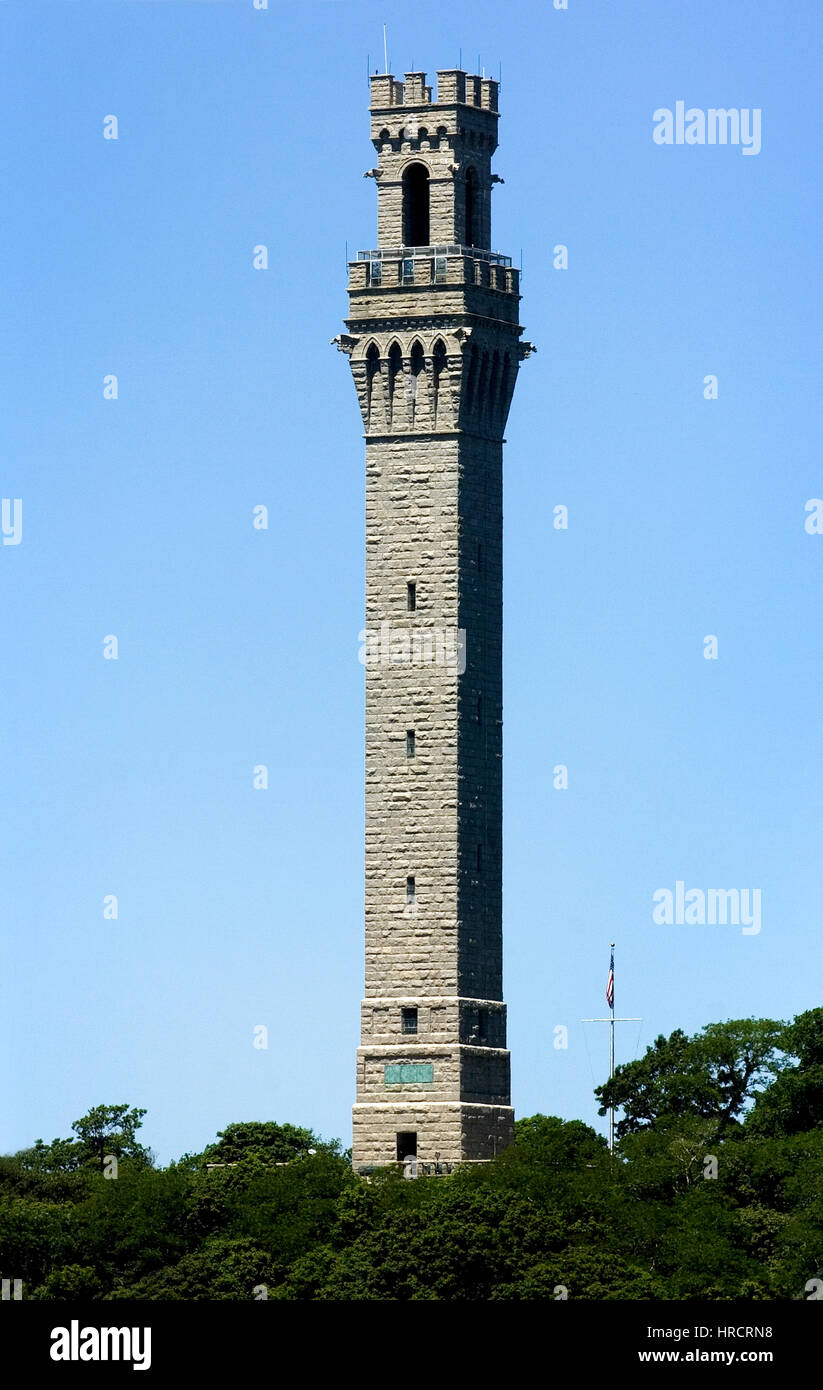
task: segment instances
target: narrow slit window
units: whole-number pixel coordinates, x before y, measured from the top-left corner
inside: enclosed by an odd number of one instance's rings
[[[416,583],[411,581],[407,583],[407,611],[416,611]]]
[[[417,1034],[418,1030],[418,1009],[415,1007],[404,1007],[401,1011],[401,1030],[403,1034]]]
[[[406,731],[406,752],[407,758],[411,759],[415,757],[416,753],[416,739],[415,730],[411,729]]]
[[[408,876],[406,882],[406,899],[407,903],[412,903],[416,901],[416,893],[415,876]]]

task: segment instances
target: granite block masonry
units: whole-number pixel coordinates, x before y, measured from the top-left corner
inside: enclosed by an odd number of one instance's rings
[[[364,659],[366,687],[366,788],[365,992],[353,1119],[353,1165],[361,1171],[411,1158],[448,1164],[493,1158],[514,1138],[505,1006],[502,1000],[502,438],[520,363],[532,351],[518,322],[519,274],[510,257],[491,251],[492,157],[497,146],[498,82],[454,70],[438,72],[436,101],[423,73],[371,77],[371,136],[377,157],[378,248],[359,252],[349,267],[349,318],[336,343],[349,359],[364,425],[366,445],[366,632],[401,635]],[[463,633],[461,662],[437,660],[444,633]]]

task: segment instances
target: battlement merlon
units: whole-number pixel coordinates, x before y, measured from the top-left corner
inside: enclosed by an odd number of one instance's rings
[[[372,139],[376,142],[381,130],[388,129],[390,138],[396,138],[406,119],[413,115],[422,120],[429,109],[438,116],[438,124],[445,125],[449,135],[456,132],[459,118],[464,121],[468,111],[476,114],[476,123],[496,139],[499,83],[493,79],[470,74],[460,70],[445,70],[437,73],[437,99],[432,100],[433,87],[427,85],[425,72],[406,73],[404,83],[388,73],[370,76],[372,131]]]
[[[426,85],[426,72],[405,73],[405,82],[400,81],[390,74],[376,74],[370,77],[371,97],[370,110],[374,112],[405,106],[445,106],[464,105],[473,106],[497,114],[499,83],[494,79],[470,74],[458,68],[437,72],[437,99],[432,101],[432,87]]]

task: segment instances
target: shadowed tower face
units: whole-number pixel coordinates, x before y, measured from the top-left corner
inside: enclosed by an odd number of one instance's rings
[[[366,972],[353,1125],[353,1163],[362,1169],[415,1156],[423,1163],[490,1159],[513,1139],[505,1007],[502,1001],[502,437],[520,361],[531,349],[520,340],[518,271],[491,248],[491,159],[497,144],[497,82],[457,71],[439,72],[436,102],[423,73],[371,77],[371,137],[377,153],[378,246],[350,264],[350,317],[337,345],[348,354],[364,423],[366,442],[366,620],[362,654],[366,669]]]

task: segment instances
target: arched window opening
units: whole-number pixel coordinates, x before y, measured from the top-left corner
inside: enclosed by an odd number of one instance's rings
[[[446,349],[442,339],[438,339],[434,345],[432,357],[432,383],[435,418],[438,414],[440,394],[447,363]]]
[[[402,353],[398,343],[394,342],[390,349],[388,357],[389,393],[390,411],[393,415],[396,401],[396,394],[399,388],[402,377]]]
[[[388,129],[384,128],[379,133],[379,137],[380,142],[384,143],[389,142],[391,138],[390,133]]]
[[[379,372],[380,362],[380,354],[376,343],[371,343],[366,355],[366,377],[367,399],[367,413],[370,420],[372,409],[372,398],[375,379]]]
[[[433,353],[433,376],[435,391],[439,389],[446,368],[447,356],[445,345],[442,339],[438,339],[434,346]]]
[[[412,346],[410,354],[411,394],[412,421],[413,421],[417,402],[418,385],[421,374],[424,373],[424,355],[422,346],[419,340],[415,340]]]
[[[415,163],[407,167],[403,175],[402,183],[403,205],[403,245],[409,247],[428,246],[430,239],[429,225],[430,221],[429,203],[430,205],[429,174],[425,164]]]
[[[477,200],[476,177],[474,169],[470,167],[466,172],[465,187],[465,246],[475,246],[476,224],[476,204]]]
[[[424,355],[422,346],[419,340],[415,340],[412,346],[410,356],[410,367],[413,377],[417,378],[424,368]]]

